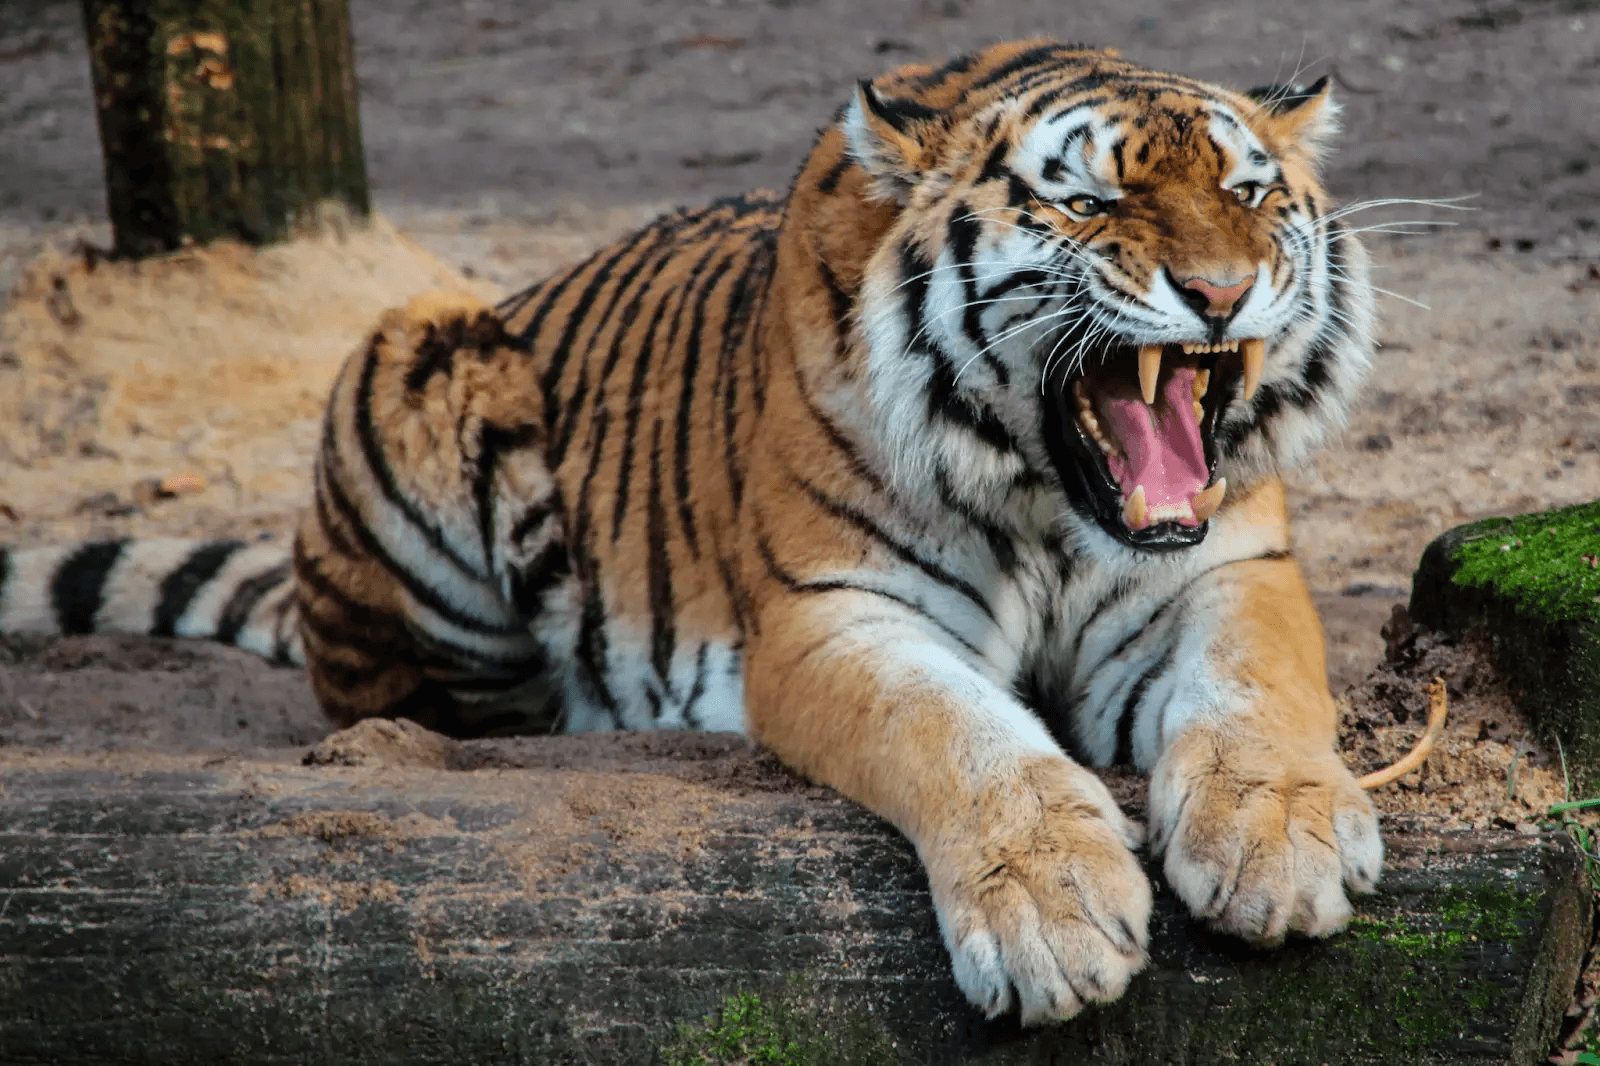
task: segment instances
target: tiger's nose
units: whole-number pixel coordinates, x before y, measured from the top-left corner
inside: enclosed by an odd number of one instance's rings
[[[1207,279],[1196,276],[1182,282],[1180,294],[1204,318],[1225,318],[1229,317],[1254,284],[1253,276],[1233,285],[1218,285]]]

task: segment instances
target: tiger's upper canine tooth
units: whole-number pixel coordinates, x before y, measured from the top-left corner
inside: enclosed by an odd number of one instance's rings
[[[1147,523],[1148,511],[1145,491],[1142,484],[1139,484],[1125,502],[1122,515],[1125,525],[1132,530],[1142,529]]]
[[[1260,338],[1250,338],[1239,342],[1243,358],[1243,382],[1242,399],[1247,402],[1253,397],[1260,383],[1263,370],[1265,350],[1265,340]]]
[[[1196,522],[1205,522],[1215,513],[1223,499],[1226,491],[1226,478],[1219,478],[1214,484],[1200,493],[1196,494],[1190,501]]]
[[[1162,347],[1158,345],[1141,345],[1138,351],[1138,370],[1141,390],[1146,404],[1153,405],[1157,396],[1158,382],[1161,366]]]

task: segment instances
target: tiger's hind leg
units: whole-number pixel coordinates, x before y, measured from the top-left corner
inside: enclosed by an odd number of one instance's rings
[[[558,492],[545,460],[543,427],[536,419],[536,384],[525,352],[490,309],[467,297],[434,295],[387,314],[377,332],[348,360],[333,389],[315,468],[314,496],[298,530],[294,563],[307,661],[314,689],[331,719],[344,726],[367,716],[404,717],[451,735],[549,731],[560,717],[560,683],[551,676],[552,659],[535,633],[546,602],[559,602],[570,576]]]

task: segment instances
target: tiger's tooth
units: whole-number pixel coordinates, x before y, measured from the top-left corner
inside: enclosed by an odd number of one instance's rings
[[[1210,370],[1200,369],[1195,372],[1192,385],[1193,398],[1198,402],[1209,390]]]
[[[1265,350],[1264,338],[1251,338],[1241,341],[1241,349],[1243,356],[1243,386],[1242,397],[1247,402],[1253,397],[1259,385],[1263,370]]]
[[[1186,342],[1181,345],[1182,349],[1185,354],[1194,354],[1196,349],[1196,345],[1190,342]]]
[[[1200,493],[1196,494],[1190,501],[1196,522],[1205,522],[1215,513],[1223,499],[1226,491],[1226,478],[1219,478],[1214,484]]]
[[[1197,423],[1204,421],[1204,408],[1200,400],[1195,399],[1192,404]]]
[[[1141,345],[1138,351],[1138,368],[1140,384],[1144,400],[1147,405],[1153,405],[1156,399],[1161,365],[1161,355],[1162,349],[1160,345]]]
[[[1148,513],[1145,491],[1141,483],[1128,498],[1125,503],[1122,516],[1125,523],[1132,530],[1142,529],[1146,524]]]

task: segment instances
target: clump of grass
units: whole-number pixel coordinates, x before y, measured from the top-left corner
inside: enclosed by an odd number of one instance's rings
[[[659,1051],[667,1066],[884,1066],[897,1061],[892,1040],[873,1019],[842,1007],[835,999],[817,997],[806,982],[794,979],[780,994],[765,998],[747,990],[733,994],[699,1024],[680,1023],[673,1039]]]

